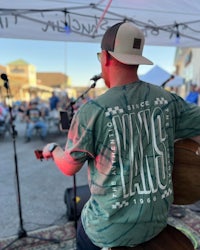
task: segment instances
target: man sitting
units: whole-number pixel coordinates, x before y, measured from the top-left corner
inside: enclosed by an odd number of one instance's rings
[[[42,114],[40,110],[37,106],[38,103],[34,101],[29,103],[31,104],[30,105],[26,112],[26,114],[25,118],[27,123],[26,138],[26,142],[29,142],[31,139],[33,131],[36,127],[36,129],[40,129],[40,135],[42,140],[44,140],[47,134],[47,131],[48,127],[46,123],[43,118]]]

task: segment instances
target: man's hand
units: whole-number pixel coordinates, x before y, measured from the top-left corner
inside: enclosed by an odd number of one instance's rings
[[[196,155],[199,155],[200,157],[200,136],[194,136],[196,137],[192,137],[191,139],[199,144],[199,146],[196,151]]]
[[[42,152],[44,159],[46,159],[53,158],[53,154],[52,154],[56,147],[58,147],[58,144],[53,142],[51,143],[49,143],[45,146],[44,147]]]

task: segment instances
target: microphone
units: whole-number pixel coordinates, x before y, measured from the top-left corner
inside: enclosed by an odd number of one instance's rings
[[[7,89],[9,89],[9,83],[7,75],[3,73],[2,75],[1,73],[1,78],[4,82],[4,87]]]
[[[101,73],[97,75],[94,75],[90,80],[95,82],[102,78]]]
[[[1,73],[1,79],[7,82],[8,80],[8,79],[7,75],[3,73],[2,75]]]

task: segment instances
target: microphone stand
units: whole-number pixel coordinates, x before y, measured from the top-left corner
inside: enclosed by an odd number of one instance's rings
[[[70,102],[70,104],[66,107],[67,111],[70,107],[71,109],[71,121],[74,114],[74,107],[73,107],[80,99],[84,99],[84,97],[91,89],[96,87],[96,81],[99,79],[94,79],[96,80],[92,80],[94,81],[89,88],[84,91],[77,99]]]
[[[29,236],[24,228],[22,214],[21,198],[20,189],[19,179],[18,162],[16,148],[16,137],[17,133],[15,129],[15,126],[13,122],[13,116],[12,107],[10,103],[9,104],[9,108],[10,120],[12,131],[11,130],[14,153],[15,173],[16,184],[17,190],[18,211],[19,217],[19,224],[18,237],[15,239],[13,241],[3,248],[0,250],[4,250],[13,244],[19,239],[27,237],[37,239],[44,241],[49,241],[53,243],[60,243],[60,241],[56,239],[48,239],[35,236]],[[11,91],[10,89],[8,80],[6,75],[5,74],[6,78],[2,78],[4,81],[4,87],[5,87],[7,92],[7,96],[8,100],[10,99],[11,95]]]
[[[83,99],[86,94],[93,88],[95,88],[97,79],[92,80],[94,81],[89,88],[84,91],[76,100],[71,101],[69,105],[66,107],[67,111],[70,107],[71,111],[71,117],[70,121],[72,120],[74,113],[74,105],[79,101],[77,100]],[[73,189],[74,195],[73,199],[74,203],[74,217],[75,229],[77,229],[77,204],[76,200],[77,190],[76,180],[76,176],[74,173],[73,178]]]

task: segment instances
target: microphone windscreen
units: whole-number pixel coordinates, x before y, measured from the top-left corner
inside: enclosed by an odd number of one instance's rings
[[[102,78],[101,74],[99,74],[94,76],[89,80],[92,80],[96,82],[98,80]]]
[[[2,75],[1,73],[1,79],[5,81],[8,81],[7,75],[3,73]]]

